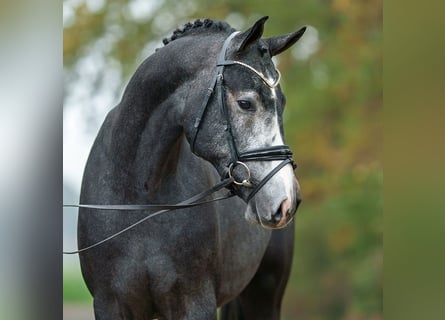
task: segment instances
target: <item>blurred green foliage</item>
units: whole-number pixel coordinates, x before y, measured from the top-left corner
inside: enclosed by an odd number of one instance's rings
[[[71,265],[65,267],[63,273],[63,300],[71,302],[92,302],[92,298],[81,276],[80,269],[79,265]]]
[[[291,50],[280,55],[277,64],[283,76],[282,86],[287,98],[285,117],[286,142],[292,147],[299,166],[296,172],[302,186],[303,202],[296,216],[296,241],[293,270],[284,301],[283,319],[382,319],[383,217],[382,189],[383,181],[381,153],[382,133],[382,0],[303,0],[296,3],[290,0],[266,1],[207,0],[159,1],[155,10],[144,18],[134,17],[126,0],[106,0],[103,7],[92,10],[83,2],[74,9],[73,17],[64,25],[64,55],[67,74],[76,75],[76,64],[80,58],[95,49],[100,40],[114,34],[114,41],[109,41],[104,51],[110,66],[120,66],[122,85],[148,53],[146,45],[151,41],[160,45],[159,39],[166,37],[177,27],[188,21],[204,17],[238,22],[237,29],[247,29],[259,16],[270,15],[265,30],[265,37],[292,32],[304,25],[311,25],[318,33],[318,49],[306,59],[296,59]],[[65,299],[77,296],[67,291]],[[70,76],[70,81],[76,81],[76,76]],[[97,70],[99,81],[102,70]]]

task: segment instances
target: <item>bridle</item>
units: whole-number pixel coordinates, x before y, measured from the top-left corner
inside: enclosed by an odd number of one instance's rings
[[[247,197],[246,202],[249,202],[254,196],[264,185],[268,181],[281,169],[286,165],[290,163],[294,169],[297,167],[292,158],[292,152],[287,145],[280,145],[239,152],[233,133],[227,105],[225,101],[224,82],[223,72],[226,66],[239,65],[246,68],[251,71],[263,80],[265,84],[272,88],[278,86],[281,75],[277,69],[278,77],[273,83],[267,79],[263,74],[247,64],[239,61],[231,60],[226,60],[226,51],[231,41],[240,31],[232,33],[225,41],[217,60],[216,69],[216,74],[211,85],[207,91],[199,112],[194,124],[194,132],[191,145],[191,151],[194,152],[195,144],[197,137],[211,97],[216,88],[223,118],[224,124],[231,155],[230,161],[227,167],[227,176],[220,182],[211,188],[177,204],[171,204],[121,205],[92,205],[86,204],[62,205],[66,207],[86,208],[91,209],[121,211],[159,209],[159,211],[152,213],[110,236],[84,248],[72,251],[64,251],[63,254],[75,254],[89,250],[106,242],[135,227],[145,221],[156,216],[169,211],[193,207],[230,198],[236,195],[233,190],[227,195],[209,200],[203,200],[212,194],[222,189],[235,185],[253,189]],[[254,161],[276,161],[283,160],[278,165],[265,176],[262,180],[257,183],[253,183],[250,179],[250,170],[245,162]],[[245,179],[237,181],[233,175],[233,170],[238,166],[243,167],[247,174]]]
[[[228,107],[225,100],[224,83],[224,68],[230,66],[239,65],[251,71],[262,80],[265,84],[271,88],[278,86],[281,75],[277,69],[278,77],[274,82],[269,80],[260,72],[248,64],[234,60],[226,60],[226,55],[228,47],[233,39],[240,31],[235,31],[225,41],[219,54],[216,66],[216,73],[203,101],[199,112],[194,124],[194,132],[191,145],[192,152],[194,152],[196,140],[212,94],[216,91],[218,100],[224,123],[224,129],[227,133],[227,139],[231,156],[230,161],[227,167],[227,173],[229,177],[233,177],[233,171],[235,167],[242,166],[247,174],[246,178],[239,181],[234,179],[233,184],[253,189],[248,196],[246,200],[248,203],[253,197],[264,185],[268,181],[281,169],[290,162],[295,170],[296,165],[292,158],[292,152],[287,145],[279,145],[240,152],[237,147],[231,124]],[[276,161],[283,160],[259,182],[255,184],[250,181],[250,170],[245,162],[252,161]]]

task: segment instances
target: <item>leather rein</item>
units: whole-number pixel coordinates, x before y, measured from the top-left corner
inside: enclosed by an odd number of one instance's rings
[[[272,82],[266,78],[263,74],[252,67],[240,61],[226,60],[226,51],[231,41],[240,31],[232,33],[225,41],[218,57],[216,67],[216,74],[211,85],[207,91],[194,125],[195,130],[191,145],[191,150],[193,153],[196,140],[202,121],[205,116],[210,99],[216,89],[224,121],[224,127],[228,134],[228,143],[230,148],[231,158],[227,171],[228,177],[212,187],[188,199],[176,204],[156,204],[134,205],[104,205],[76,204],[63,205],[63,207],[88,208],[89,209],[122,211],[158,209],[158,211],[152,213],[121,230],[93,244],[77,250],[71,251],[63,251],[63,254],[76,254],[89,250],[102,244],[112,239],[133,228],[147,220],[163,213],[178,209],[182,209],[189,208],[227,199],[236,195],[232,190],[227,195],[209,200],[204,199],[220,190],[233,184],[253,189],[246,199],[247,202],[280,170],[286,165],[290,163],[294,169],[297,167],[292,158],[292,152],[288,146],[284,145],[273,146],[265,148],[260,148],[242,152],[238,151],[232,129],[227,105],[225,101],[224,84],[224,80],[223,73],[226,66],[240,65],[255,73],[259,77],[271,88],[275,88],[279,84],[280,74],[277,69],[278,79]],[[250,161],[275,161],[283,160],[258,183],[252,183],[250,180],[250,168],[244,163]],[[241,181],[237,181],[233,176],[233,169],[238,166],[242,166],[247,173],[247,177]]]

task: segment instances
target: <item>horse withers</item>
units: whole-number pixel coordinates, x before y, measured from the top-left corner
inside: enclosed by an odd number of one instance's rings
[[[120,103],[109,112],[92,147],[83,177],[80,201],[84,204],[147,204],[178,203],[215,185],[219,180],[229,177],[234,181],[228,188],[237,196],[191,208],[183,208],[157,216],[112,239],[79,254],[83,278],[94,299],[95,319],[217,319],[217,307],[221,307],[221,319],[279,319],[281,303],[291,267],[294,236],[293,218],[300,201],[299,185],[293,172],[292,154],[284,142],[282,119],[285,98],[279,85],[280,75],[271,58],[287,49],[301,37],[306,28],[286,35],[262,39],[265,16],[244,32],[237,32],[226,23],[207,20],[188,23],[164,41],[164,45],[142,63],[128,83]],[[80,248],[99,242],[144,218],[150,212],[132,211],[103,211],[90,208],[80,208],[78,225],[78,244]]]

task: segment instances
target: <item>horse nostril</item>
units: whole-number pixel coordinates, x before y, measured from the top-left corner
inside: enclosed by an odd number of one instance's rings
[[[282,219],[282,214],[281,207],[275,212],[276,213],[272,215],[272,222],[279,223]]]

